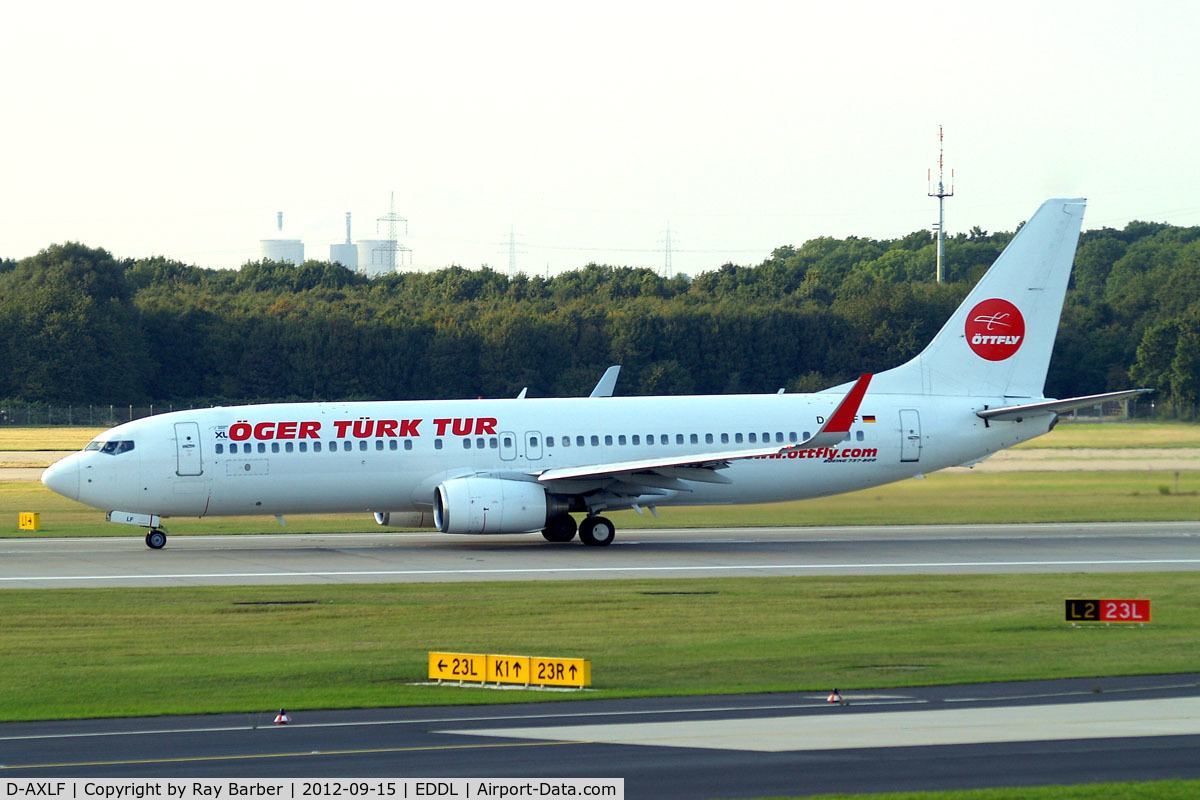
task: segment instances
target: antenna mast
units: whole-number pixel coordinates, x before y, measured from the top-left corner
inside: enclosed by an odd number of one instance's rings
[[[937,197],[939,201],[939,218],[936,226],[937,236],[936,265],[936,279],[938,283],[944,282],[944,199],[954,195],[954,170],[951,170],[951,184],[948,193],[945,188],[944,177],[943,132],[942,126],[939,124],[939,151],[938,166],[939,174],[936,192],[932,191],[931,172],[927,170],[927,180],[930,184],[928,196]]]

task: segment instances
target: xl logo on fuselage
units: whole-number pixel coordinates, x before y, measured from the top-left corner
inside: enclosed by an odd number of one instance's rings
[[[1025,335],[1025,324],[1022,314],[1015,305],[1005,299],[991,298],[978,303],[968,314],[965,325],[965,334],[968,345],[975,354],[989,361],[1002,361],[1014,355],[1020,347]]]

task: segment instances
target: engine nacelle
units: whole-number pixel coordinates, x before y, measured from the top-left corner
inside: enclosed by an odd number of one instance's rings
[[[442,533],[486,534],[524,533],[543,529],[549,516],[557,512],[558,505],[538,483],[494,478],[464,477],[447,481],[436,487],[434,501],[434,524]]]
[[[385,526],[405,528],[431,528],[435,526],[432,512],[374,512],[373,516],[376,523],[381,526]]]

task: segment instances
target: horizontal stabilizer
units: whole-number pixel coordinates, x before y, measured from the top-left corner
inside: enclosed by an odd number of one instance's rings
[[[1153,391],[1152,389],[1142,388],[1056,400],[1048,400],[1014,406],[976,411],[977,415],[986,420],[996,420],[1005,421],[1018,420],[1039,414],[1063,412],[1079,408],[1097,405],[1105,402],[1119,400]]]

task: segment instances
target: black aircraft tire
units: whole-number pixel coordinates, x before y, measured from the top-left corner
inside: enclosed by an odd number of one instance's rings
[[[569,542],[575,537],[577,528],[574,519],[568,515],[564,514],[548,520],[547,526],[542,532],[543,537],[548,541],[556,543],[562,543]]]
[[[158,530],[150,530],[146,535],[145,544],[152,549],[162,549],[166,542],[166,534]]]
[[[595,516],[586,518],[581,524],[579,530],[579,536],[585,545],[598,547],[607,546],[615,539],[615,525],[608,519],[601,516]]]

